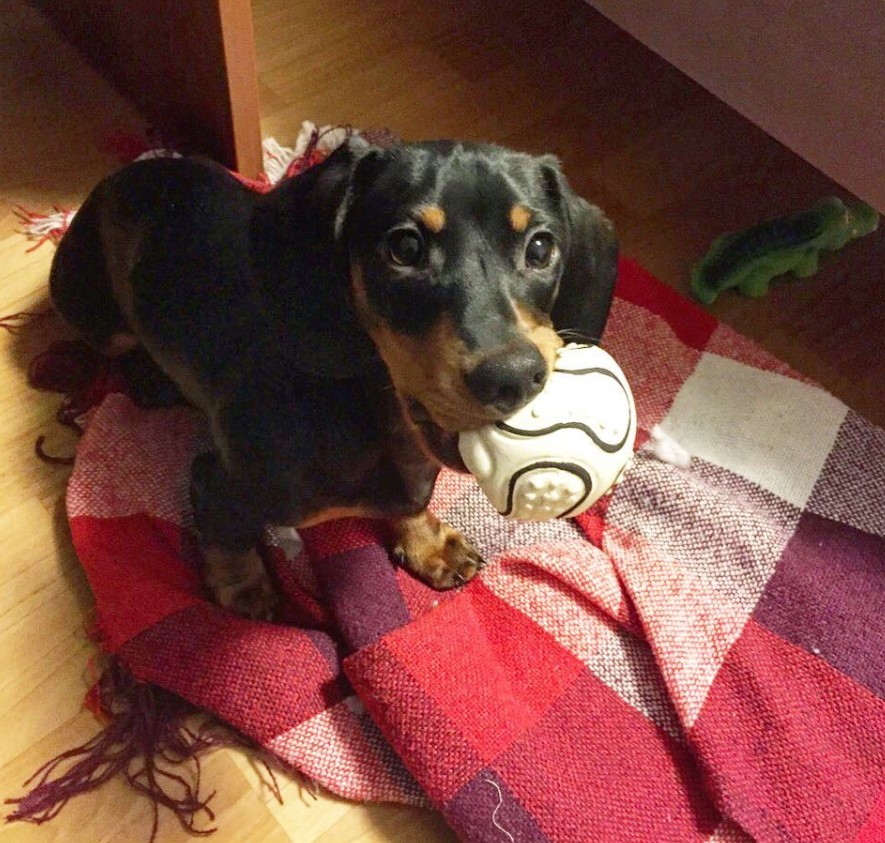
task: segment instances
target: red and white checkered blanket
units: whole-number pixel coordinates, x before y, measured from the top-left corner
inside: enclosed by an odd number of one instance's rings
[[[342,521],[303,531],[269,530],[266,550],[288,597],[284,624],[250,622],[209,604],[201,594],[186,492],[190,459],[206,439],[188,410],[140,410],[121,394],[110,395],[93,415],[78,452],[67,500],[74,543],[94,589],[103,643],[137,675],[216,713],[330,790],[355,799],[435,805],[465,841],[649,841],[778,841],[874,843],[885,838],[885,435],[826,393],[656,281],[634,263],[624,262],[605,343],[633,385],[640,425],[637,460],[614,494],[576,521],[516,525],[497,516],[470,478],[447,473],[439,481],[432,508],[470,535],[492,565],[457,593],[434,593],[391,564],[372,522]],[[687,468],[655,459],[648,436],[657,425],[693,456]]]

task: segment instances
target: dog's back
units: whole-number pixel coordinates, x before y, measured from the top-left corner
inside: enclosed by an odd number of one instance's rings
[[[186,393],[191,381],[200,382],[200,391],[223,389],[231,360],[242,361],[257,334],[261,316],[252,278],[248,227],[256,197],[219,165],[198,159],[153,159],[132,164],[99,183],[75,216],[55,255],[50,276],[51,297],[58,312],[98,349],[109,354],[122,353],[141,343]],[[204,404],[201,394],[187,395],[196,404]]]

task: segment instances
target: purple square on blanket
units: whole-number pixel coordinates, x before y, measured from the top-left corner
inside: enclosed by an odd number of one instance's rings
[[[461,839],[479,843],[501,843],[509,838],[530,843],[548,843],[549,839],[541,830],[532,816],[509,789],[506,783],[494,770],[487,769],[482,771],[459,791],[444,807],[444,813]]]
[[[885,537],[885,430],[875,426],[853,412],[849,412],[839,432],[834,446],[821,472],[807,507],[811,512],[844,522],[864,531]]]
[[[620,700],[614,691],[588,671],[582,671],[545,712],[543,717],[494,760],[500,779],[521,796],[523,804],[547,838],[559,841],[707,841],[719,819],[715,809],[704,797],[700,770],[682,741],[676,741],[632,707]],[[614,807],[614,793],[635,795]],[[662,811],[652,806],[666,806]]]
[[[756,609],[754,617],[773,632],[817,655],[879,696],[885,696],[885,539],[811,513],[805,513]]]

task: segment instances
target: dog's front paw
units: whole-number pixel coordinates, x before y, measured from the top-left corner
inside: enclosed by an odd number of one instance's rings
[[[272,620],[279,598],[259,554],[254,549],[244,552],[232,552],[216,546],[205,548],[204,582],[218,604],[244,617],[255,620]]]
[[[411,570],[421,579],[436,589],[444,590],[465,584],[486,565],[480,554],[457,530],[426,511],[416,516],[400,519],[397,523],[397,538],[393,553],[396,560]]]

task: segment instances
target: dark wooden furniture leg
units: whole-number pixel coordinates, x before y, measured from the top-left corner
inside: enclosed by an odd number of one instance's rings
[[[188,145],[249,176],[256,176],[262,169],[258,90],[250,0],[45,0],[43,8],[58,30],[100,70],[132,98],[148,120],[171,137],[186,139]]]

